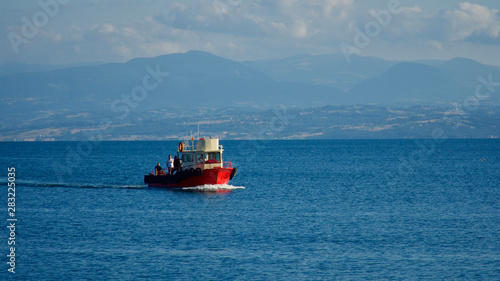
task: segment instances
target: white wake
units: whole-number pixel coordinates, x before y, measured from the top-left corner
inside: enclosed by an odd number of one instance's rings
[[[225,184],[220,184],[214,185],[210,184],[206,184],[206,185],[197,186],[193,187],[187,187],[182,189],[188,190],[207,191],[223,191],[228,190],[226,191],[240,189],[245,189],[245,187],[241,186],[236,186]]]

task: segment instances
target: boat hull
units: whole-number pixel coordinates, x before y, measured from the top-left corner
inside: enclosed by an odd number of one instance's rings
[[[207,169],[202,171],[201,175],[193,173],[185,172],[181,172],[176,175],[160,175],[156,176],[151,174],[144,177],[144,182],[150,186],[158,187],[175,188],[184,188],[191,187],[200,186],[208,184],[212,185],[223,184],[227,184],[232,177],[236,171],[236,168],[218,168]]]

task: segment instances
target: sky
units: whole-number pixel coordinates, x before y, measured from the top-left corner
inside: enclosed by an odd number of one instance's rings
[[[197,1],[111,0],[40,0],[36,1],[3,1],[0,5],[0,64],[8,62],[20,62],[34,64],[54,64],[104,62],[124,62],[137,57],[152,57],[173,53],[182,53],[191,50],[202,50],[226,58],[238,61],[279,58],[301,54],[316,55],[320,54],[343,53],[347,59],[353,54],[403,61],[426,59],[450,59],[454,57],[464,57],[473,59],[485,64],[500,65],[500,0],[459,1],[447,0],[313,0],[306,1],[292,0],[201,0]]]

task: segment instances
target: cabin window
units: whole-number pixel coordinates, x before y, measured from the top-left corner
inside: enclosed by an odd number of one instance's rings
[[[193,155],[191,154],[183,154],[181,158],[182,160],[182,162],[193,162]]]
[[[219,162],[220,162],[220,153],[209,153],[208,156],[209,160],[208,158],[209,161],[212,160]]]
[[[204,154],[197,154],[196,157],[197,162],[203,162],[205,161],[205,157]]]

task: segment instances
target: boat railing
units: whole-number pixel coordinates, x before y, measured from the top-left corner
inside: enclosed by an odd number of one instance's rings
[[[197,147],[193,144],[191,145],[189,141],[185,141],[184,143],[183,141],[183,151],[193,151],[197,150],[194,148]]]
[[[195,163],[191,164],[183,164],[182,167],[183,170],[187,169],[192,168],[204,167],[205,165],[220,164],[221,162],[217,161],[211,162],[206,161],[206,162]],[[223,168],[232,168],[232,162],[222,162],[222,165]]]
[[[187,151],[191,152],[196,151],[198,151],[197,147],[197,143],[193,140],[186,140],[181,142],[183,145],[183,151],[187,152]],[[218,146],[218,150],[223,150],[223,146],[219,144]]]

